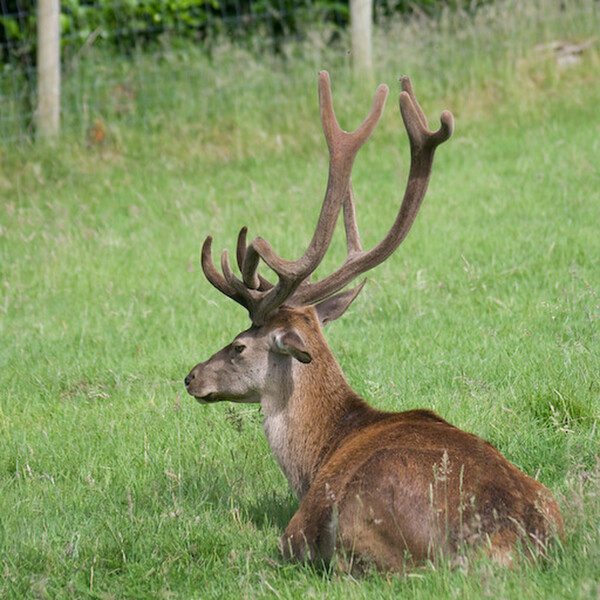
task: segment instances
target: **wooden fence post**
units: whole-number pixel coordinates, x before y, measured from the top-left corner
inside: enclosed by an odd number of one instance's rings
[[[37,5],[37,83],[38,99],[36,115],[36,125],[38,137],[47,137],[56,136],[60,129],[60,0],[38,0]]]
[[[367,75],[371,76],[373,67],[372,60],[372,34],[373,12],[373,0],[350,0],[350,9],[351,39],[354,71],[360,75]]]

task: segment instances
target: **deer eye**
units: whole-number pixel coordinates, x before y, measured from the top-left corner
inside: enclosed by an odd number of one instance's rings
[[[244,344],[238,343],[233,345],[233,349],[236,354],[240,354],[244,351],[246,347]]]

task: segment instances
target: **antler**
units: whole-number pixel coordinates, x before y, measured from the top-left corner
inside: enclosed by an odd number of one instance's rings
[[[416,98],[409,78],[405,76],[401,79],[402,89],[399,100],[402,117],[409,137],[411,153],[411,163],[408,180],[403,200],[398,214],[391,228],[381,241],[369,251],[362,250],[355,212],[351,185],[344,202],[344,223],[347,241],[347,257],[343,265],[333,273],[318,282],[310,283],[306,282],[293,298],[298,305],[312,304],[327,297],[340,290],[358,276],[385,261],[398,247],[406,237],[415,219],[427,189],[431,173],[436,148],[452,135],[454,124],[453,115],[448,111],[443,111],[440,118],[441,126],[435,133],[429,130],[426,118]]]
[[[211,236],[206,238],[202,252],[202,266],[207,279],[219,290],[247,308],[253,323],[259,325],[264,323],[272,312],[290,298],[303,281],[315,270],[322,260],[331,242],[336,222],[350,184],[350,176],[357,153],[372,133],[381,117],[388,92],[387,86],[381,84],[377,89],[370,112],[359,128],[352,132],[346,132],[341,129],[334,112],[329,75],[323,70],[319,75],[319,93],[321,120],[330,155],[329,177],[325,196],[314,235],[304,255],[296,261],[287,261],[278,256],[267,241],[260,237],[255,238],[246,249],[246,228],[242,229],[238,238],[237,259],[242,275],[242,281],[233,274],[230,266],[227,251],[222,252],[222,275],[215,267],[211,258]],[[274,286],[258,275],[257,270],[261,258],[278,276],[278,283]]]
[[[313,304],[339,291],[359,275],[381,263],[393,253],[404,239],[413,223],[427,189],[436,148],[451,136],[453,129],[453,118],[449,110],[441,114],[441,127],[435,132],[430,131],[424,114],[415,97],[409,78],[403,76],[400,109],[410,141],[411,165],[404,198],[395,221],[380,243],[368,252],[362,250],[356,218],[350,177],[355,158],[359,150],[373,132],[383,111],[388,89],[384,84],[378,87],[371,110],[360,127],[350,134],[341,130],[334,113],[329,76],[324,70],[319,75],[319,94],[322,124],[328,146],[330,158],[328,185],[315,232],[305,254],[296,261],[287,261],[278,256],[267,241],[259,237],[246,246],[246,227],[241,230],[238,239],[236,257],[242,276],[241,280],[234,275],[230,265],[227,251],[223,252],[221,261],[222,275],[215,267],[211,258],[211,236],[206,238],[202,251],[202,267],[207,278],[216,288],[248,309],[252,322],[257,325],[264,324],[272,312],[286,302],[295,306]],[[342,205],[347,243],[347,258],[339,269],[319,281],[310,283],[307,279],[321,262],[331,242],[336,222]],[[257,269],[261,259],[278,275],[278,281],[275,286],[259,275]]]

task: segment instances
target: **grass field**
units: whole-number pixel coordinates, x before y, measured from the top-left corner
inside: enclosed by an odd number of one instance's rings
[[[248,225],[251,235],[265,235],[283,256],[296,257],[310,239],[326,182],[327,157],[318,119],[316,72],[328,67],[342,127],[352,129],[367,111],[375,86],[351,80],[346,58],[326,49],[282,63],[269,58],[238,66],[231,56],[199,61],[186,78],[169,63],[155,66],[172,85],[143,128],[115,118],[103,146],[87,145],[83,136],[67,136],[59,145],[0,149],[0,598],[72,598],[597,598],[600,593],[600,202],[600,63],[597,43],[574,66],[560,67],[554,55],[534,48],[557,39],[581,44],[598,30],[598,3],[581,1],[570,19],[549,9],[550,2],[525,3],[545,14],[537,28],[534,14],[486,14],[456,31],[456,22],[392,24],[378,35],[378,77],[393,88],[384,119],[357,161],[353,178],[364,245],[376,243],[395,216],[408,167],[408,148],[396,104],[399,74],[409,73],[433,127],[442,108],[455,112],[456,135],[438,151],[430,190],[412,232],[395,255],[370,274],[366,288],[346,316],[328,328],[327,337],[352,386],[374,405],[387,409],[432,408],[456,425],[489,439],[506,457],[549,487],[558,496],[566,519],[567,539],[543,564],[504,570],[481,561],[454,570],[429,566],[407,575],[374,574],[359,580],[282,563],[276,543],[297,505],[263,438],[258,407],[225,405],[199,407],[184,391],[183,378],[195,363],[209,356],[249,324],[245,311],[213,290],[201,273],[198,250],[209,232],[216,248],[233,247],[239,226]],[[216,83],[206,94],[221,104],[209,117],[195,110],[194,77]],[[231,93],[217,82],[244,71],[250,82]],[[323,270],[338,263],[345,248],[339,235]]]

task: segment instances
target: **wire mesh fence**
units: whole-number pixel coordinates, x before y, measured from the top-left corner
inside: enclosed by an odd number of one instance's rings
[[[237,90],[260,84],[254,73],[257,68],[270,69],[275,62],[285,72],[287,59],[300,55],[311,60],[326,52],[348,62],[350,51],[346,28],[349,18],[349,3],[317,0],[175,0],[168,2],[157,0],[67,0],[60,3],[61,47],[61,132],[86,138],[89,143],[101,143],[108,122],[155,128],[169,122],[175,109],[180,120],[195,120],[200,114],[208,120],[222,109]],[[0,144],[23,143],[35,138],[38,100],[37,61],[37,1],[33,0],[0,0]],[[590,32],[599,24],[599,0],[575,0],[569,3],[553,0],[514,0],[514,5],[521,4],[522,14],[531,13],[532,39],[536,38],[532,29],[552,20],[564,21],[564,35],[556,38],[557,43],[575,42],[580,49],[582,39],[570,39],[569,22],[577,16],[588,22]],[[458,58],[468,32],[467,20],[482,6],[492,7],[492,0],[442,1],[375,0],[375,19],[382,40],[386,28],[400,13],[404,19],[410,6],[463,5],[461,16],[447,25],[455,39],[452,47]],[[441,49],[416,47],[409,35],[403,45],[416,55],[447,58]],[[500,36],[507,11],[488,12],[498,23],[490,26]],[[393,48],[383,51],[398,54],[399,41],[395,39]],[[442,17],[432,27],[444,27]],[[596,39],[583,39],[597,48]],[[374,41],[381,49],[388,41]]]
[[[290,45],[305,38],[309,29],[328,24],[330,32],[347,21],[347,7],[342,4],[322,6],[312,0],[199,0],[177,0],[173,2],[130,0],[70,0],[61,4],[60,14],[61,36],[61,116],[63,132],[97,129],[92,135],[101,136],[100,115],[124,118],[136,118],[148,122],[153,116],[144,109],[160,106],[160,97],[179,93],[176,86],[198,74],[201,64],[236,46],[254,54],[283,54]],[[30,139],[35,136],[35,115],[38,100],[36,58],[36,2],[32,0],[0,0],[0,143]],[[205,92],[209,83],[200,77],[199,85]],[[165,71],[170,73],[170,81],[165,81]]]

